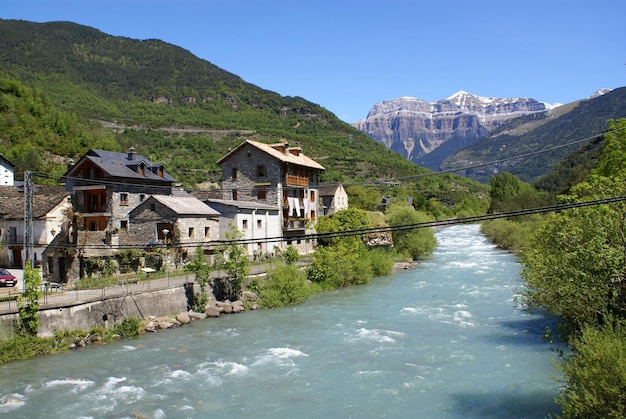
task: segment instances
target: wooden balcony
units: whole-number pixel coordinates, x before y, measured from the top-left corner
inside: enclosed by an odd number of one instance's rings
[[[308,187],[309,185],[309,178],[307,177],[298,176],[294,175],[286,175],[285,178],[285,183],[287,186],[291,186]]]

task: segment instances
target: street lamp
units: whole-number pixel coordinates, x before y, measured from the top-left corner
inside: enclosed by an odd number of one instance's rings
[[[168,245],[167,243],[168,235],[170,231],[167,229],[163,229],[162,231],[164,235],[165,239],[165,264],[166,280],[170,281],[169,280],[167,263],[168,261]]]

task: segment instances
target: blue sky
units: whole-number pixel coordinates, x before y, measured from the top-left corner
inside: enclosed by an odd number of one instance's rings
[[[460,90],[488,97],[529,97],[550,103],[565,103],[589,96],[601,88],[618,88],[626,85],[626,1],[622,0],[376,0],[316,0],[17,0],[4,2],[0,10],[1,19],[20,19],[37,22],[69,21],[93,27],[111,35],[142,39],[158,39],[179,46],[259,87],[290,96],[300,96],[322,106],[348,123],[364,118],[374,103],[410,95],[430,102],[445,98]]]

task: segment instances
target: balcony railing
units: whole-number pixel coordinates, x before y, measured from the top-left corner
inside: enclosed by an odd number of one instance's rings
[[[309,178],[307,177],[298,176],[294,175],[286,175],[285,178],[285,184],[289,186],[293,186],[308,187],[309,185]]]
[[[286,230],[301,230],[305,229],[307,224],[309,220],[303,220],[292,219],[288,220],[284,220],[283,223],[283,229]]]

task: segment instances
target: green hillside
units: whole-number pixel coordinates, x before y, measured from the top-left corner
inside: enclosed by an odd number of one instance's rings
[[[112,36],[92,28],[68,22],[37,23],[0,19],[0,95],[0,153],[19,163],[17,171],[35,168],[54,175],[62,173],[69,158],[75,159],[92,146],[121,152],[131,146],[154,161],[164,162],[171,174],[190,187],[219,180],[217,160],[245,139],[273,142],[285,139],[326,166],[323,181],[366,182],[381,179],[408,178],[402,185],[423,192],[426,197],[446,196],[441,200],[453,203],[469,193],[484,192],[484,187],[461,177],[414,178],[428,171],[411,163],[342,121],[322,107],[299,97],[285,97],[253,85],[179,47],[157,40],[140,40]],[[36,155],[42,159],[39,166],[35,165]]]
[[[535,182],[555,168],[561,160],[585,146],[586,142],[580,142],[606,130],[609,120],[626,117],[626,88],[619,88],[600,96],[568,104],[551,111],[549,116],[543,115],[519,118],[504,126],[488,137],[479,140],[463,150],[448,157],[443,165],[444,169],[472,166],[500,160],[511,159],[500,163],[470,170],[463,173],[469,177],[486,182],[496,169],[509,172],[530,183]],[[520,157],[528,154],[532,154],[526,157]],[[566,147],[569,143],[576,143]]]

